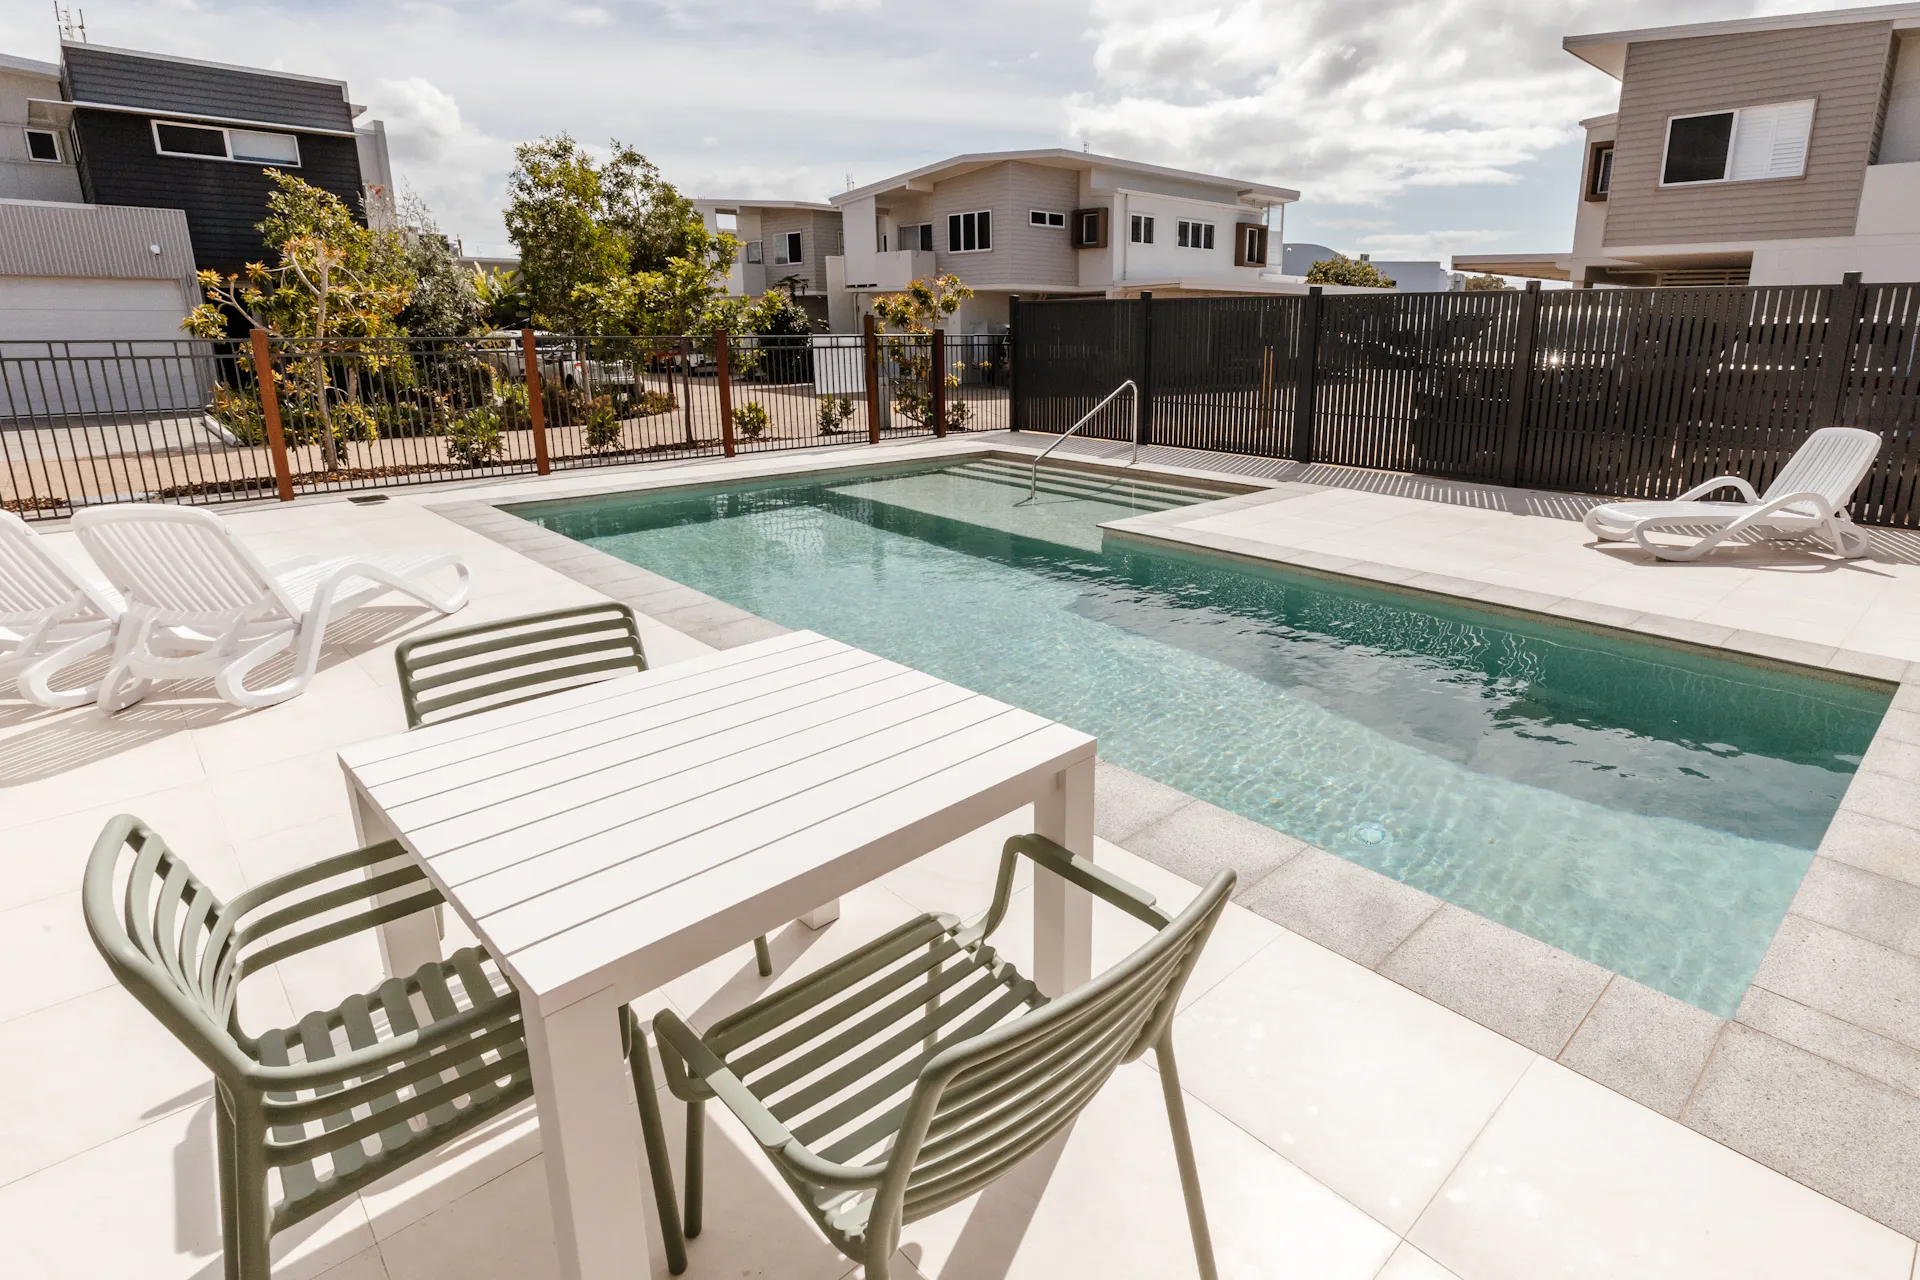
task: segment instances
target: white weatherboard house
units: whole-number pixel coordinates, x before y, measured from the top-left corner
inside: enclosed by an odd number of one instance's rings
[[[1856,270],[1870,283],[1920,280],[1920,4],[1909,3],[1566,37],[1565,50],[1621,82],[1618,111],[1583,121],[1587,135],[1572,248],[1558,253],[1455,255],[1456,269],[1571,281],[1574,287],[1833,283]]]
[[[852,328],[871,296],[900,290],[915,279],[949,272],[976,291],[949,327],[959,332],[989,332],[1007,323],[1009,297],[1105,296],[1297,292],[1271,275],[1269,242],[1276,255],[1283,236],[1283,208],[1300,197],[1293,189],[1064,149],[1048,149],[964,154],[834,196],[830,203],[843,215],[844,254],[826,263],[835,330]]]
[[[709,229],[731,233],[742,243],[725,283],[730,296],[756,298],[771,288],[786,288],[802,306],[825,320],[828,283],[826,262],[841,251],[841,215],[831,204],[797,200],[698,198],[694,205]]]

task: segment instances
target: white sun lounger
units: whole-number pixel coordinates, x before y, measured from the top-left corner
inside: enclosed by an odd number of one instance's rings
[[[1823,537],[1842,557],[1865,556],[1869,540],[1851,521],[1845,509],[1855,489],[1874,462],[1883,440],[1876,433],[1852,428],[1825,428],[1815,431],[1786,464],[1764,494],[1757,494],[1746,478],[1724,475],[1692,488],[1675,500],[1619,502],[1595,507],[1585,515],[1585,528],[1601,540],[1635,541],[1652,554],[1669,561],[1694,560],[1734,534],[1750,534],[1765,538],[1789,538],[1812,534]],[[1689,545],[1656,544],[1647,535],[1662,531],[1689,532],[1705,528],[1709,532]],[[1742,500],[1734,502],[1703,501],[1704,496],[1722,488],[1736,489]]]
[[[264,707],[298,695],[312,682],[327,622],[393,590],[450,614],[467,602],[469,570],[455,555],[301,560],[268,568],[212,512],[172,506],[131,505],[87,509],[76,514],[73,525],[82,543],[125,600],[125,612],[98,699],[104,710],[117,711],[143,698],[155,679],[213,678],[220,697],[242,707]],[[258,690],[245,687],[249,673],[289,647],[294,649],[293,671],[286,679]],[[439,569],[452,569],[458,580],[451,591],[438,591],[424,580]]]
[[[110,644],[124,603],[108,585],[94,581],[48,551],[34,531],[18,516],[0,510],[0,680],[13,679],[22,697],[43,707],[62,708],[82,705],[95,699],[99,684],[55,691],[50,683],[58,671]]]

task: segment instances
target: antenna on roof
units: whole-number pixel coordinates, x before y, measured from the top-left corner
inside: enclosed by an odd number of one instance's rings
[[[1082,148],[1084,154],[1090,151],[1090,145],[1087,139],[1083,138]]]
[[[855,185],[853,176],[849,171],[845,175],[845,190],[849,191],[853,190]]]
[[[80,11],[79,20],[75,22],[72,10],[59,4],[58,0],[54,0],[54,13],[60,37],[63,41],[77,41],[83,43],[87,41],[87,34],[84,18],[84,10]]]

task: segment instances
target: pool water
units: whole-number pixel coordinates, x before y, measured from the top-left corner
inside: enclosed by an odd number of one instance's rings
[[[652,495],[630,495],[521,506],[517,514],[789,627],[815,630],[1097,735],[1102,757],[1363,865],[1722,1016],[1733,1014],[1890,699],[1870,686],[1789,673],[1391,592],[1102,537],[1098,523],[1220,496],[1166,485],[1058,473],[1028,506],[1026,467],[989,459],[914,471],[847,473]]]

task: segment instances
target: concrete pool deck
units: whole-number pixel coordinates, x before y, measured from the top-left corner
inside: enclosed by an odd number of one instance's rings
[[[1875,790],[1911,795],[1898,785],[1920,749],[1891,752],[1863,774],[1861,832],[1880,832],[1859,898],[1804,888],[1794,914],[1856,942],[1881,968],[1782,972],[1768,1024],[1710,1020],[1705,1068],[1677,1109],[1683,1118],[1717,1069],[1737,1086],[1716,1116],[1749,1105],[1765,1118],[1783,1095],[1762,1042],[1798,1053],[1787,1086],[1836,1099],[1836,1106],[1793,1107],[1761,1135],[1827,1163],[1794,1168],[1733,1126],[1668,1119],[1678,1085],[1595,1084],[1569,1045],[1595,1047],[1660,1021],[1615,978],[1580,971],[1534,1029],[1496,1026],[1495,980],[1457,972],[1451,989],[1414,974],[1456,972],[1488,922],[1386,893],[1377,933],[1345,937],[1287,905],[1341,901],[1299,888],[1362,870],[1187,797],[1106,767],[1100,775],[1100,855],[1121,872],[1177,903],[1209,860],[1230,859],[1250,873],[1184,1001],[1177,1034],[1224,1274],[1435,1280],[1549,1275],[1912,1277],[1919,1230],[1908,1106],[1920,1105],[1920,1075],[1902,1078],[1900,1030],[1819,1011],[1811,988],[1824,973],[1854,996],[1910,991],[1896,957],[1914,956],[1920,840]],[[338,499],[233,512],[235,527],[268,556],[369,550],[454,549],[474,568],[469,610],[429,625],[419,611],[393,605],[336,628],[312,692],[282,706],[242,713],[192,685],[165,690],[122,716],[41,712],[0,700],[0,956],[35,979],[0,1002],[0,1078],[10,1087],[0,1143],[0,1235],[19,1276],[210,1276],[218,1272],[206,1073],[113,983],[87,943],[77,904],[78,866],[108,815],[133,811],[154,822],[219,890],[226,892],[353,843],[334,751],[401,726],[391,649],[402,635],[609,595],[644,601],[642,633],[657,664],[754,638],[771,625],[494,510],[494,503],[852,466],[1025,443],[996,437],[561,475],[456,490],[396,491],[392,502],[356,508]],[[1178,1275],[1190,1268],[1150,1067],[1129,1066],[1065,1142],[1026,1165],[1005,1187],[912,1227],[905,1256],[921,1275],[946,1277]],[[531,1110],[372,1189],[292,1235],[277,1275],[336,1279],[553,1275],[537,1125]],[[845,1277],[739,1131],[717,1125],[710,1147],[712,1222],[693,1249],[690,1274]],[[774,938],[781,976],[792,976],[921,909],[979,910],[989,892],[996,828],[920,862],[849,900],[842,922],[818,933],[792,926]],[[372,942],[341,944],[262,974],[258,1009],[330,1004],[344,990],[364,989],[379,970]],[[745,950],[665,989],[652,1002],[701,1023],[760,989]],[[1259,476],[1260,492],[1198,514],[1198,523],[1293,509],[1330,489],[1290,492]],[[1432,516],[1471,504],[1391,494],[1381,520]],[[1552,546],[1580,532],[1576,519],[1532,519],[1532,536]],[[1800,605],[1818,618],[1832,571],[1812,571]],[[1920,566],[1873,562],[1920,602]],[[1888,1133],[1857,1157],[1835,1160],[1836,1137]],[[1097,936],[1109,959],[1132,944],[1116,929]],[[1553,1043],[1567,1010],[1586,1000],[1563,1043]]]

